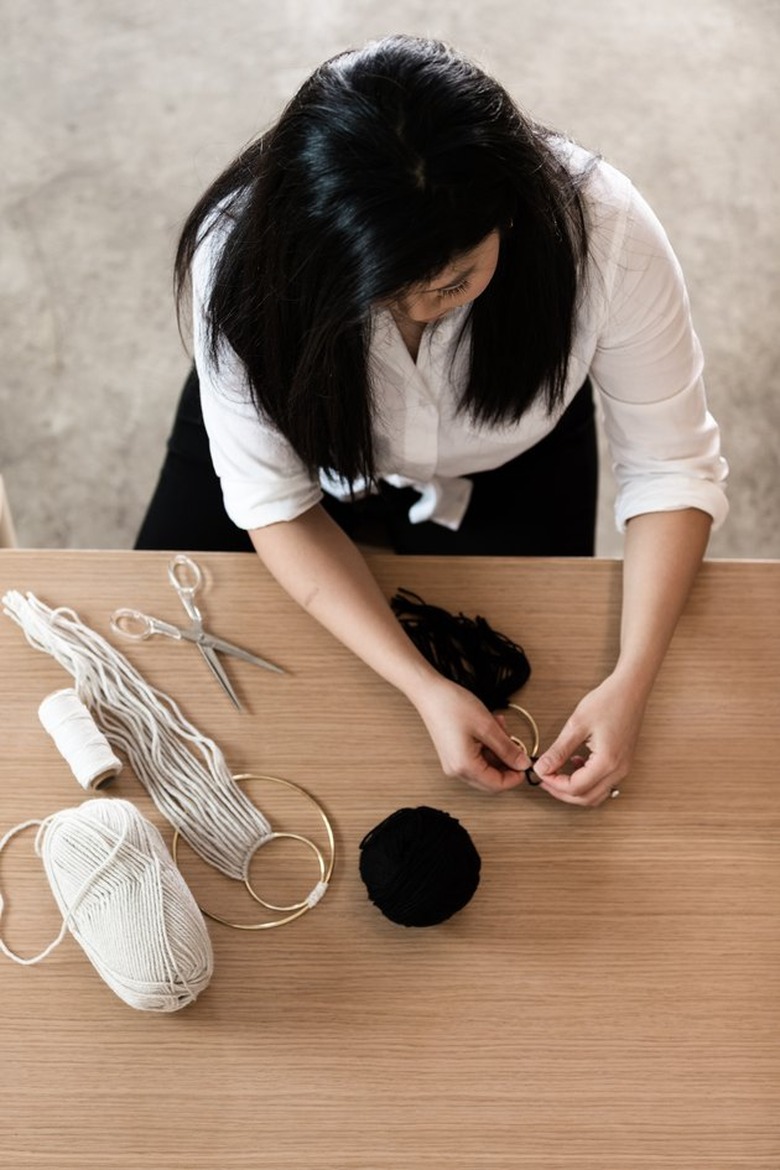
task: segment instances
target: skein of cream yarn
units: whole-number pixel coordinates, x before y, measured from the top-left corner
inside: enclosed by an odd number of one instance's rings
[[[156,828],[130,802],[120,799],[91,799],[77,807],[63,810],[39,822],[28,822],[9,831],[0,843],[0,852],[14,834],[33,824],[40,824],[35,845],[64,921],[58,937],[39,955],[25,959],[15,953],[0,939],[0,949],[10,958],[25,965],[37,963],[53,951],[68,929],[107,985],[130,1007],[151,1012],[174,1012],[193,1002],[209,983],[213,972],[213,952],[203,916]]]

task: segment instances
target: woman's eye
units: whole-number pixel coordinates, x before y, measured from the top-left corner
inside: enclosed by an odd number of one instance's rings
[[[469,284],[468,280],[464,280],[459,284],[450,288],[438,290],[438,296],[442,298],[452,297],[458,295],[467,289]]]

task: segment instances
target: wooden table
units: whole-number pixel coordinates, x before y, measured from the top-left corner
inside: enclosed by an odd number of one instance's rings
[[[778,1170],[780,1160],[780,563],[708,563],[703,569],[653,695],[632,776],[617,799],[595,812],[570,808],[526,787],[493,799],[443,778],[425,731],[407,703],[295,607],[251,556],[202,555],[211,582],[204,603],[209,628],[290,668],[284,679],[232,662],[227,668],[249,710],[240,715],[224,700],[193,648],[162,640],[121,647],[150,681],[173,696],[196,725],[220,744],[232,766],[298,780],[324,803],[336,825],[338,861],[331,889],[315,911],[280,929],[253,934],[212,926],[216,975],[196,1005],[167,1017],[127,1008],[102,982],[71,937],[38,967],[0,963],[0,1166],[9,1170],[310,1170]],[[616,652],[620,567],[616,562],[378,559],[371,564],[388,595],[402,585],[449,609],[481,614],[524,645],[534,669],[521,701],[535,713],[547,744],[583,693],[604,675]],[[470,906],[438,929],[415,930],[392,925],[368,902],[356,869],[363,833],[396,808],[424,803],[447,809],[468,828],[483,858],[482,882]],[[36,718],[39,701],[70,679],[51,658],[30,648],[12,621],[0,620],[1,829],[86,799]],[[163,553],[0,552],[0,589],[30,590],[50,605],[69,605],[106,637],[111,610],[127,603],[178,622],[178,603],[167,583]],[[29,834],[16,838],[0,860],[9,944],[32,953],[57,932],[58,914]],[[191,855],[182,866],[199,899],[251,922],[247,896]],[[263,864],[262,881],[311,885],[310,859],[276,847]],[[252,795],[291,829],[309,826],[301,803],[279,811],[268,785]],[[109,792],[132,799],[172,836],[127,768]]]

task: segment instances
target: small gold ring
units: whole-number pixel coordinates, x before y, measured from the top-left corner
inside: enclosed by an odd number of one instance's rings
[[[540,741],[539,729],[533,717],[526,709],[515,703],[508,703],[506,709],[517,711],[526,720],[533,732],[533,746],[529,753],[526,743],[517,736],[510,734],[510,739],[521,748],[524,753],[531,761],[531,766],[524,770],[525,779],[530,786],[535,787],[541,785],[542,781],[533,771],[533,765],[538,757]]]
[[[315,843],[308,838],[299,834],[287,832],[275,831],[263,840],[262,845],[265,846],[270,840],[285,838],[299,841],[307,846],[315,855],[318,861],[320,874],[319,881],[323,884],[326,880],[326,865],[323,853]],[[266,909],[280,913],[286,913],[308,907],[308,899],[292,904],[283,906],[272,904],[262,899],[256,892],[250,882],[248,872],[244,878],[244,884],[251,897]],[[259,845],[252,855],[253,858],[260,847]]]
[[[519,713],[527,722],[531,728],[534,736],[532,749],[529,753],[522,741],[516,740],[514,736],[509,736],[520,744],[525,752],[530,758],[538,755],[540,740],[539,730],[535,720],[526,709],[514,703],[508,703],[506,709],[511,709]]]

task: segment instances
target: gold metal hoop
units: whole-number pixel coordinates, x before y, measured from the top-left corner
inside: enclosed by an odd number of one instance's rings
[[[262,843],[262,847],[266,845],[272,840],[285,838],[299,841],[307,846],[316,856],[319,864],[320,877],[319,882],[326,883],[326,865],[323,853],[316,844],[307,837],[294,833],[273,831]],[[309,903],[308,898],[296,903],[283,906],[273,904],[262,899],[255,891],[249,880],[248,873],[244,878],[244,883],[248,892],[253,899],[265,908],[278,913],[286,913],[308,907]],[[258,846],[250,857],[250,862],[255,855],[261,846]]]
[[[320,887],[328,887],[335,863],[335,838],[330,820],[319,802],[303,787],[286,779],[265,774],[242,773],[233,776],[237,783],[252,780],[265,780],[284,786],[302,795],[314,806],[321,818],[327,835],[329,856],[327,863],[322,852],[314,842],[298,834],[275,832],[258,844],[247,860],[247,870],[258,848],[274,837],[285,837],[299,840],[307,844],[317,856],[320,864]],[[304,902],[296,904],[296,908],[279,919],[251,924],[233,922],[199,905],[200,910],[207,918],[234,929],[248,931],[256,931],[278,927],[296,919],[311,909],[324,894],[324,888],[315,900],[312,896],[314,890]],[[260,898],[251,886],[247,872],[244,878],[245,887],[254,900],[269,909],[275,909]],[[172,856],[178,867],[178,843],[181,834],[177,827],[174,832],[172,844]]]
[[[532,730],[533,734],[533,743],[531,751],[528,751],[524,742],[517,737],[510,734],[510,738],[521,747],[525,753],[530,758],[537,757],[540,744],[540,736],[538,727],[532,715],[524,708],[514,703],[508,703],[506,709],[511,709],[519,713],[526,721]]]

